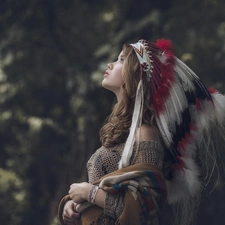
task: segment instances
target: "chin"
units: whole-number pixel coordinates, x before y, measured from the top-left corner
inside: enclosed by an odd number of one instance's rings
[[[106,80],[104,78],[102,82],[102,87],[106,89],[111,90],[110,85],[108,85]]]
[[[102,87],[108,89],[106,84],[105,83],[103,79],[102,83]]]

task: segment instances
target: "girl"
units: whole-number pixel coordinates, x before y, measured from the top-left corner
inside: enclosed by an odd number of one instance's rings
[[[193,71],[173,55],[172,43],[163,39],[153,43],[143,40],[130,45],[125,45],[116,62],[109,63],[102,82],[102,86],[113,92],[117,96],[117,101],[107,122],[100,131],[102,147],[95,152],[87,163],[89,182],[75,183],[70,186],[69,194],[63,198],[59,206],[59,219],[62,224],[82,224],[89,225],[93,224],[148,225],[159,225],[158,217],[166,202],[177,205],[180,213],[181,222],[178,218],[178,224],[190,224],[194,217],[199,202],[198,200],[203,187],[202,177],[209,172],[210,166],[208,159],[215,162],[214,148],[204,145],[208,140],[208,135],[212,126],[215,131],[221,129],[222,135],[224,131],[223,126],[225,115],[225,98],[212,88],[208,91]]]

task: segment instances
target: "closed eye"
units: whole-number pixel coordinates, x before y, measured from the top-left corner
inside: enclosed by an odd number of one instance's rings
[[[122,57],[119,59],[120,63],[123,63],[124,62],[124,58]]]

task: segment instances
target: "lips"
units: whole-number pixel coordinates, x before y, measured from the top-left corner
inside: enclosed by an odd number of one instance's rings
[[[104,77],[109,76],[109,73],[106,71],[105,70]]]

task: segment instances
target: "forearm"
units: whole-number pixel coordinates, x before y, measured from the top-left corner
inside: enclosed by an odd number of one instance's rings
[[[104,208],[104,205],[106,196],[106,192],[104,190],[100,189],[98,189],[95,199],[94,203],[98,206],[102,208]]]
[[[120,215],[123,209],[124,205],[124,192],[113,194],[108,193],[103,190],[98,188],[98,186],[95,186],[93,185],[89,193],[88,201],[102,208],[103,208],[104,214],[115,219],[117,219]],[[96,191],[97,189],[97,193]]]

